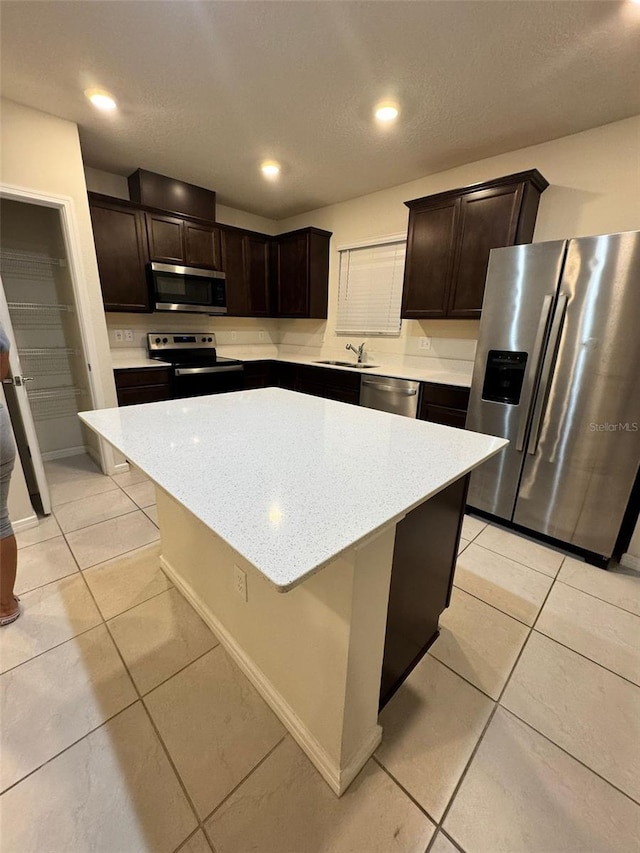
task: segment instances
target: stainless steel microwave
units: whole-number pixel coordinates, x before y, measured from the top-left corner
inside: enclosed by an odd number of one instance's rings
[[[216,315],[227,314],[226,299],[225,276],[224,272],[153,262],[149,265],[156,311],[175,311]]]

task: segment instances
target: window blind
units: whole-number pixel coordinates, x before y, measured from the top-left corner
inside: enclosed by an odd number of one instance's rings
[[[401,320],[400,316],[406,240],[394,240],[377,244],[340,250],[338,309],[336,334],[396,335],[400,333]]]

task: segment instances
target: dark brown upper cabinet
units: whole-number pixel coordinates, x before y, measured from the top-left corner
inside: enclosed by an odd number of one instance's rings
[[[480,184],[406,202],[410,209],[403,295],[402,317],[417,319],[448,318],[475,319],[480,317],[490,249],[531,242],[540,196],[549,183],[535,169]]]
[[[273,315],[281,317],[327,318],[328,286],[329,248],[331,233],[315,228],[306,228],[279,235],[273,241],[275,278],[273,290]]]
[[[192,222],[179,217],[147,212],[145,215],[151,261],[214,269],[221,269],[221,252],[220,229],[216,227]]]
[[[95,246],[105,311],[148,312],[152,310],[149,287],[145,272],[145,266],[148,260],[148,246],[143,212],[126,202],[120,203],[116,200],[90,193],[89,200]]]
[[[226,276],[227,316],[269,316],[270,307],[269,278],[270,238],[265,235],[253,233],[225,226],[222,230],[222,267]]]
[[[219,228],[215,227],[185,222],[184,227],[185,259],[187,266],[207,268],[218,270],[222,269],[221,240],[221,233]]]

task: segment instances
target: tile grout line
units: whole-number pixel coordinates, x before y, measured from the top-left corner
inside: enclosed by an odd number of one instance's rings
[[[592,768],[582,760],[571,753],[564,747],[558,744],[548,735],[542,732],[529,722],[521,717],[509,708],[503,705],[499,705],[501,709],[534,731],[543,738],[574,761],[584,767],[588,772],[597,777],[607,785],[615,790],[636,805],[640,806],[640,800],[635,799],[608,779]]]
[[[528,628],[532,626],[521,619],[502,609],[496,605],[489,602],[475,594],[470,592],[454,583],[452,587],[470,596],[497,611],[505,615]]]
[[[428,811],[393,774],[374,753],[370,758],[391,780],[405,795],[429,820],[436,828],[434,831],[434,836],[437,831],[438,821]]]
[[[616,671],[611,669],[598,661],[558,640],[554,637],[538,629],[532,630],[532,633],[534,633],[544,637],[595,665],[626,682],[635,688],[640,689],[640,684],[637,683]]]
[[[7,787],[0,791],[0,798],[43,768],[78,744],[87,737],[97,731],[120,714],[134,706],[140,700],[137,696],[136,698],[98,724],[55,754],[51,756]]]
[[[640,619],[640,614],[614,603],[595,594],[569,583],[565,580],[558,579],[558,583],[570,588],[603,603],[616,608],[637,618]],[[638,581],[640,584],[640,577]],[[599,571],[605,571],[604,569]]]
[[[452,807],[474,759],[484,739],[486,733],[494,718],[498,708],[503,707],[500,703],[506,689],[528,643],[535,626],[555,583],[555,577],[544,599],[532,626],[529,627],[528,633],[501,690],[497,699],[493,700],[495,704],[472,752],[463,770],[456,786],[446,806],[437,828],[441,829]]]
[[[558,554],[562,553],[563,559],[554,575],[552,575],[505,554],[488,547],[488,546],[479,544],[474,540],[468,544],[474,544],[491,554],[493,554],[516,563],[518,565],[542,575],[555,581],[565,559],[567,555],[562,552],[553,552]],[[535,545],[540,543],[531,543]],[[466,551],[468,547],[464,549]]]
[[[275,751],[286,739],[288,736],[291,737],[289,732],[285,730],[285,733],[278,741],[240,781],[236,784],[232,790],[228,792],[220,802],[202,819],[203,829],[206,832],[204,825],[238,790],[250,777]]]

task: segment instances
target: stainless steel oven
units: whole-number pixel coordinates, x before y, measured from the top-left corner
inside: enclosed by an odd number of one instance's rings
[[[170,363],[172,367],[172,398],[184,398],[222,393],[240,390],[244,388],[244,370],[243,363],[237,360],[218,356],[216,350],[215,334],[209,332],[177,334],[162,332],[148,334],[148,350],[150,358]]]
[[[227,313],[226,300],[225,273],[218,271],[153,262],[149,266],[153,290],[155,311],[174,311],[220,315]]]

